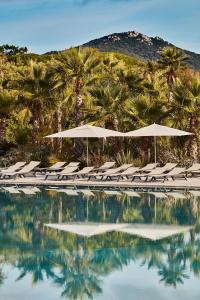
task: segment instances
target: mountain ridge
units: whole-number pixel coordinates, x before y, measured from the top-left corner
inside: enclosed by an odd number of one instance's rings
[[[158,36],[150,37],[144,34],[134,31],[130,31],[126,32],[118,33],[113,33],[90,41],[80,46],[95,48],[103,52],[117,52],[132,56],[135,56],[143,60],[158,60],[160,56],[159,54],[162,49],[166,47],[175,47],[185,52],[189,57],[188,63],[189,67],[194,68],[192,69],[200,70],[200,54],[187,50],[181,48],[176,46],[170,42],[166,41]]]

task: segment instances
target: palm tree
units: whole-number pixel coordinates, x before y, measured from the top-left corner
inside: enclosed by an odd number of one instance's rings
[[[83,121],[83,108],[88,105],[90,99],[89,95],[88,90],[99,78],[99,74],[98,72],[102,64],[101,58],[99,52],[93,49],[87,48],[74,48],[60,54],[57,59],[57,64],[54,69],[55,71],[55,80],[54,89],[62,90],[65,96],[66,102],[72,114],[73,111],[75,126],[80,126]],[[76,139],[76,152],[79,157],[82,153],[83,149],[82,143],[80,139]]]
[[[193,160],[197,160],[198,156],[198,138],[197,131],[200,117],[199,113],[200,101],[200,81],[198,77],[186,83],[178,82],[174,89],[173,94],[173,101],[170,103],[169,112],[168,124],[174,126],[187,129],[193,133],[189,147],[190,158]]]
[[[18,82],[21,93],[19,97],[19,103],[22,108],[20,113],[21,119],[31,119],[33,127],[33,139],[34,143],[38,141],[36,138],[38,133],[44,124],[45,118],[45,111],[49,111],[55,104],[55,99],[52,98],[51,91],[52,88],[51,83],[51,75],[48,71],[48,68],[42,63],[38,63],[31,60],[29,65],[21,70],[19,70],[20,78],[19,82]]]
[[[0,142],[1,144],[6,142],[6,128],[9,115],[13,110],[15,105],[15,100],[14,96],[10,95],[12,94],[5,91],[1,93],[0,94]]]
[[[164,72],[164,76],[166,77],[166,81],[169,89],[169,100],[171,100],[171,91],[175,82],[176,78],[177,80],[178,73],[186,68],[186,63],[189,57],[182,51],[174,47],[173,48],[169,47],[165,47],[160,54],[161,58],[158,61],[158,68],[162,71]]]

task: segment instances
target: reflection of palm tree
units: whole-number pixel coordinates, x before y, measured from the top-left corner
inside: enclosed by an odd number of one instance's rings
[[[28,273],[32,274],[32,283],[33,285],[41,281],[43,281],[44,277],[44,273],[45,274],[47,278],[52,278],[55,276],[53,270],[53,265],[51,262],[51,254],[47,252],[44,253],[37,251],[32,255],[30,256],[22,256],[17,263],[16,266],[21,272],[20,276],[16,279],[19,280],[23,279]]]
[[[60,276],[55,279],[55,283],[63,288],[62,296],[68,297],[71,299],[83,299],[84,295],[87,295],[88,298],[92,299],[94,293],[100,293],[101,291],[100,284],[100,280],[97,278],[95,270],[91,270],[92,258],[93,256],[91,251],[89,252],[83,250],[80,244],[79,237],[77,240],[77,250],[76,254],[66,251],[59,253],[61,272]]]
[[[179,284],[183,284],[184,283],[183,279],[186,279],[190,277],[188,275],[184,273],[185,269],[185,267],[184,265],[180,265],[180,263],[176,262],[172,262],[168,265],[163,265],[159,271],[159,275],[161,276],[161,281],[165,282],[166,285],[168,285],[176,287],[178,283]]]

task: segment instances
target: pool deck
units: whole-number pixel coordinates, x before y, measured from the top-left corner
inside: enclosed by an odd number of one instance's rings
[[[81,179],[73,181],[74,180],[60,180],[62,181],[54,180],[45,180],[39,177],[26,177],[28,178],[6,179],[0,181],[0,185],[15,186],[21,185],[38,186],[61,186],[70,187],[74,186],[85,187],[118,188],[151,188],[160,189],[164,188],[179,189],[200,189],[200,177],[194,178],[188,178],[187,181],[183,179],[174,181],[172,180],[164,181],[166,182],[158,181],[151,182],[137,181],[131,182],[126,180],[117,182],[117,181],[96,181]]]

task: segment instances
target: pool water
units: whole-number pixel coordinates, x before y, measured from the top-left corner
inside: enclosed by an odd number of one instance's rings
[[[199,300],[200,288],[200,194],[191,191],[165,192],[158,194],[146,191],[139,191],[135,194],[120,192],[115,193],[103,191],[80,191],[74,192],[58,191],[45,188],[31,192],[17,190],[17,194],[2,189],[0,193],[0,300],[57,300],[61,299],[142,300],[150,299],[159,300],[184,300],[188,299]],[[65,231],[45,226],[43,224],[56,224],[57,228],[64,223],[76,225],[76,231],[80,230],[81,235],[69,231]],[[101,232],[95,231],[97,226],[103,223],[112,226],[115,230]],[[168,228],[167,237],[158,237],[157,232],[165,224]],[[93,225],[90,236],[84,236],[83,231],[85,225]],[[180,233],[174,233],[174,228],[185,229]],[[127,225],[131,230],[126,232]],[[152,233],[149,237],[149,228]]]

